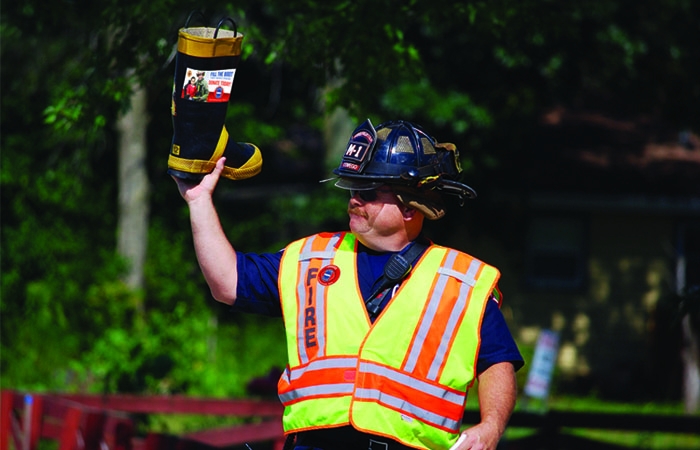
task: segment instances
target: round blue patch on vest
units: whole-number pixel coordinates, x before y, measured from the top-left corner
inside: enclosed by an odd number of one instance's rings
[[[340,275],[340,270],[337,266],[333,265],[329,265],[320,269],[318,277],[318,282],[323,285],[327,286],[332,284],[336,282]]]

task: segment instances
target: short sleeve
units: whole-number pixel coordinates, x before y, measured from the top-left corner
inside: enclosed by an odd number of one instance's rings
[[[481,343],[477,363],[477,373],[481,373],[494,364],[502,362],[511,362],[517,372],[525,363],[512,336],[498,304],[494,299],[490,298],[487,303],[480,331],[481,337]]]
[[[268,253],[258,254],[237,252],[237,271],[238,275],[237,292],[237,298],[231,309],[231,311],[253,313],[276,317],[281,316],[281,310],[278,283],[278,277],[281,258],[283,251],[275,253]]]

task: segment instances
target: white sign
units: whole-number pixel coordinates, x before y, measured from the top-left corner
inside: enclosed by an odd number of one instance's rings
[[[539,335],[531,367],[524,390],[525,394],[532,398],[545,399],[548,397],[553,373],[557,358],[559,341],[559,334],[551,330],[542,330]]]

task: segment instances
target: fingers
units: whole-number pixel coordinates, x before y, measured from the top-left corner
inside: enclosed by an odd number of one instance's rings
[[[497,441],[491,445],[481,437],[480,431],[474,427],[470,429],[463,431],[454,445],[449,450],[491,450],[496,449]]]
[[[179,192],[184,199],[186,192],[193,188],[197,185],[193,183],[178,177],[171,175],[171,177],[175,182],[177,186]]]
[[[467,438],[467,434],[466,433],[462,433],[457,441],[449,450],[458,450],[460,449],[460,445],[465,442]]]
[[[186,180],[173,176],[172,177],[176,183],[179,191],[182,197],[189,202],[205,196],[210,196],[214,190],[224,169],[226,159],[222,156],[217,162],[212,172],[203,177],[198,183]]]

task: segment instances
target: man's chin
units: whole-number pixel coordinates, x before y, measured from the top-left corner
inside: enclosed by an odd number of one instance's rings
[[[361,233],[367,226],[367,222],[365,218],[361,215],[349,213],[349,227],[352,232],[356,234]]]

